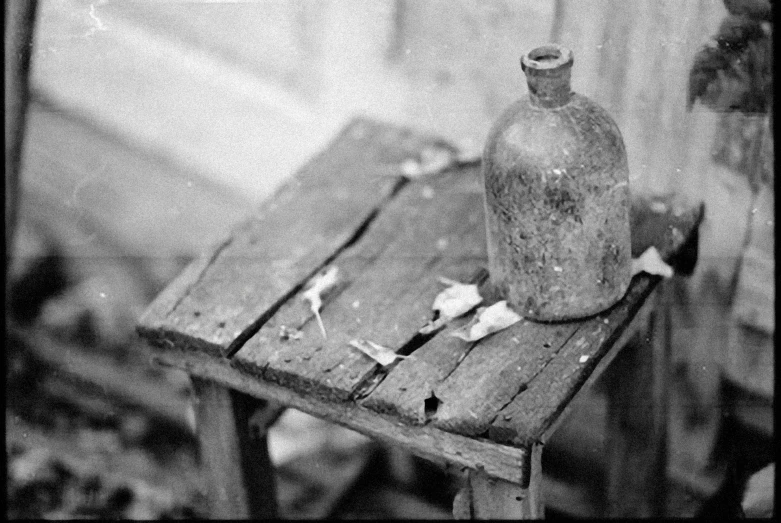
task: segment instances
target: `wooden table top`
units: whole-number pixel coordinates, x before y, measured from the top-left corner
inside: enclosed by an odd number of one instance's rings
[[[634,277],[626,296],[610,310],[583,321],[543,324],[525,320],[473,344],[448,335],[469,320],[460,318],[429,336],[418,332],[432,318],[434,297],[445,288],[439,277],[478,284],[486,306],[498,301],[488,286],[482,189],[479,165],[456,165],[441,173],[408,180],[401,171],[405,160],[419,158],[423,148],[449,148],[439,139],[367,120],[355,120],[322,152],[293,177],[248,220],[237,226],[227,240],[193,263],[149,306],[138,326],[139,333],[160,352],[162,360],[247,392],[267,394],[292,406],[377,436],[396,431],[390,440],[407,443],[424,454],[445,453],[464,465],[474,466],[469,456],[495,452],[488,447],[499,447],[494,475],[516,482],[519,474],[497,463],[540,438],[623,333],[660,278],[642,273]],[[633,257],[655,244],[666,261],[680,256],[684,245],[691,246],[704,209],[700,206],[677,210],[670,200],[637,200],[632,205]],[[309,278],[330,265],[339,267],[339,282],[325,297],[321,314],[328,336],[325,340],[301,293]],[[410,356],[383,367],[348,344],[355,338],[370,340]],[[282,335],[283,327],[302,331],[299,340]],[[491,456],[478,458],[489,472]]]

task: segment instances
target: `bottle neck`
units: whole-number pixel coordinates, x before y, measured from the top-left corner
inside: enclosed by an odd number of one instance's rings
[[[536,106],[546,108],[553,108],[565,105],[569,102],[572,96],[571,85],[571,71],[573,63],[573,55],[569,49],[553,44],[533,49],[521,59],[521,65],[526,77],[531,103]]]

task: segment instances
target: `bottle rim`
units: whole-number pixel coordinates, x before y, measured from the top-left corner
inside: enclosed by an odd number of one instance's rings
[[[569,48],[553,43],[535,48],[522,56],[521,61],[521,65],[524,72],[531,71],[544,71],[549,72],[567,67],[571,67],[574,61],[574,57],[572,52]]]

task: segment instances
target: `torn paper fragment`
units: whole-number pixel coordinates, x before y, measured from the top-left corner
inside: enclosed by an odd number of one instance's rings
[[[486,308],[479,309],[475,317],[466,325],[452,332],[451,336],[457,337],[466,341],[477,341],[490,334],[497,332],[506,328],[523,319],[508,307],[506,301],[502,300]]]
[[[359,350],[383,366],[386,366],[394,362],[397,358],[402,359],[407,357],[395,353],[393,350],[371,341],[360,339],[354,339],[349,342],[349,345]]]
[[[667,206],[664,202],[656,200],[657,201],[652,201],[650,204],[650,208],[654,213],[661,214],[666,213],[668,210]]]
[[[457,160],[455,152],[450,148],[439,145],[432,145],[424,147],[421,151],[419,159],[411,158],[406,159],[401,165],[402,174],[408,178],[417,178],[422,176],[440,173],[455,165]]]
[[[439,281],[449,286],[435,297],[432,307],[432,310],[439,313],[437,320],[430,322],[420,330],[420,334],[428,334],[441,327],[451,320],[460,316],[466,313],[482,302],[482,298],[479,293],[477,285],[473,284],[464,284],[447,278],[441,277]]]
[[[303,338],[303,334],[300,330],[282,325],[281,324],[279,331],[279,337],[282,341],[295,340],[299,340]]]
[[[337,281],[338,267],[332,266],[326,270],[319,273],[309,281],[307,290],[302,294],[302,298],[310,303],[310,309],[315,316],[324,338],[328,338],[320,314],[320,309],[322,305],[322,295],[334,286]]]
[[[631,261],[631,274],[633,276],[641,272],[645,272],[652,275],[658,275],[667,278],[673,277],[674,270],[666,263],[662,259],[656,247],[651,246],[638,258]]]
[[[483,301],[479,293],[477,285],[473,284],[465,284],[444,278],[439,280],[450,286],[438,294],[433,302],[432,309],[439,312],[440,316],[445,316],[449,318],[455,318],[464,314]]]

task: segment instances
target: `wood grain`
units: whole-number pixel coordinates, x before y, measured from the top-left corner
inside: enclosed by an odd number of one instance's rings
[[[523,320],[509,328],[480,341],[448,378],[434,388],[433,393],[438,400],[438,409],[433,416],[433,424],[441,429],[469,435],[477,435],[485,432],[499,411],[517,395],[545,367],[577,329],[577,324],[571,323],[554,326]]]
[[[472,438],[445,432],[429,426],[413,426],[400,422],[397,418],[373,412],[352,402],[334,402],[294,391],[247,374],[225,361],[195,352],[174,349],[159,351],[155,358],[156,363],[179,368],[194,376],[210,380],[252,396],[267,399],[341,425],[388,444],[397,445],[423,458],[438,462],[445,461],[459,467],[473,469],[482,468],[489,476],[520,484],[524,483],[523,465],[527,450],[506,445],[498,445],[484,438]]]
[[[518,444],[529,444],[540,439],[579,390],[627,329],[647,298],[659,282],[661,278],[643,273],[634,277],[626,296],[611,309],[595,317],[579,323],[577,330],[557,355],[532,381],[529,386],[514,398],[493,420],[489,432],[491,439]],[[702,206],[687,209],[676,217],[674,211],[656,212],[648,202],[638,202],[633,207],[633,220],[637,225],[638,234],[633,234],[633,251],[642,252],[649,244],[657,246],[663,259],[670,261],[695,234],[703,213]]]
[[[175,300],[170,293],[155,302],[141,320],[139,330],[150,341],[161,343],[166,339],[217,355],[227,355],[247,337],[334,255],[351,241],[391,197],[402,180],[399,165],[405,159],[418,153],[425,139],[404,130],[365,121],[355,121],[339,135],[330,147],[301,170],[270,199],[266,201],[252,218],[237,226],[231,236],[206,256],[196,261],[174,284],[178,288]]]
[[[502,442],[524,445],[540,440],[543,434],[590,375],[600,360],[608,353],[651,291],[659,277],[640,275],[634,278],[626,296],[606,314],[602,314],[579,324],[574,334],[544,369],[538,373],[528,386],[500,411],[492,422],[489,431],[491,439]]]
[[[265,408],[265,402],[229,389],[211,381],[194,378],[192,382],[197,398],[196,407],[201,459],[207,474],[207,493],[210,509],[210,517],[221,519],[266,519],[276,517],[276,502],[274,476],[268,452],[266,434],[250,434],[249,420],[255,410]]]
[[[366,339],[397,351],[409,343],[432,316],[431,306],[435,297],[445,287],[437,279],[442,276],[461,281],[471,280],[484,265],[485,250],[480,191],[473,189],[477,178],[475,169],[430,180],[427,191],[419,184],[408,185],[383,211],[361,240],[334,260],[333,265],[346,268],[344,287],[320,312],[329,336],[325,340],[309,313],[301,314],[300,298],[293,297],[291,309],[299,315],[291,325],[302,329],[302,340],[286,341],[278,336],[279,322],[269,323],[235,356],[235,361],[246,369],[260,370],[264,378],[302,391],[311,392],[341,400],[346,400],[377,367],[373,360],[348,345],[352,339]],[[287,308],[282,320],[290,322]]]
[[[386,377],[361,403],[372,410],[397,416],[406,422],[416,424],[425,424],[436,410],[439,400],[433,395],[434,388],[455,370],[463,358],[467,355],[474,345],[451,336],[451,333],[467,323],[470,318],[466,317],[454,320],[432,339],[414,352],[414,357],[399,362]]]
[[[544,506],[542,494],[542,486],[543,477],[541,464],[542,456],[542,445],[535,445],[530,449],[531,455],[528,483],[524,485],[517,484],[490,477],[481,470],[468,470],[466,484],[455,500],[453,514],[455,519],[544,519]]]

